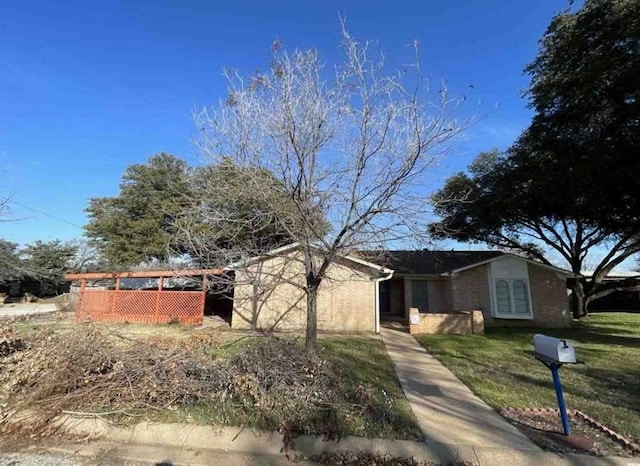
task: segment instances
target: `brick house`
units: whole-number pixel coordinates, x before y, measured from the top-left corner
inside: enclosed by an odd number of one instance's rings
[[[234,263],[235,277],[233,300],[232,328],[245,329],[253,327],[266,330],[300,330],[306,327],[306,299],[301,287],[305,280],[304,265],[296,245],[291,245],[273,251],[267,255],[252,259],[240,265]],[[317,304],[319,330],[330,332],[377,332],[379,328],[379,283],[392,277],[394,271],[353,256],[338,257],[320,287]]]
[[[399,320],[410,319],[410,330],[420,333],[474,333],[472,311],[476,311],[475,320],[481,319],[483,326],[567,327],[571,321],[567,292],[566,279],[573,274],[565,270],[512,254],[498,251],[390,251],[386,253],[388,267],[394,270],[393,277],[380,285],[380,320]],[[411,316],[411,309],[420,316]]]
[[[571,321],[567,295],[566,280],[572,273],[559,268],[543,264],[512,254],[494,251],[388,251],[383,254],[363,253],[339,258],[329,271],[328,277],[321,285],[318,298],[318,329],[329,332],[378,332],[381,322],[390,321],[406,325],[412,333],[480,333],[487,326],[567,327]],[[304,269],[297,246],[290,245],[235,267],[234,302],[232,320],[232,328],[260,328],[268,330],[302,330],[306,322],[306,299],[300,287],[304,280]]]

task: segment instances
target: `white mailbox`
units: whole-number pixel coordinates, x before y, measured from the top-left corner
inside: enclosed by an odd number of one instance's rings
[[[568,343],[564,340],[540,334],[536,334],[533,340],[535,352],[548,358],[556,362],[565,363],[576,363],[575,349],[573,345]]]

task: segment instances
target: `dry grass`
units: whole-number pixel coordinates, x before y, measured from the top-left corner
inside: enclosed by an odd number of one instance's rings
[[[105,332],[125,338],[138,338],[143,339],[156,337],[171,338],[187,338],[195,333],[196,328],[192,326],[174,325],[157,325],[104,323],[96,322],[91,325]],[[49,330],[58,334],[62,334],[74,331],[78,326],[74,319],[73,314],[61,313],[57,317],[47,318],[37,318],[21,319],[13,324],[17,333],[26,336],[44,330]]]
[[[251,426],[280,431],[288,440],[299,434],[319,434],[332,438],[353,434],[397,438],[418,439],[421,435],[379,340],[355,338],[322,339],[320,357],[309,359],[296,339],[267,337],[241,338],[239,342],[228,342],[234,332],[211,330],[200,331],[180,326],[151,326],[76,324],[62,321],[35,325],[29,322],[18,323],[19,328],[3,323],[3,334],[22,343],[0,358],[0,381],[7,406],[0,427],[4,432],[47,433],[53,418],[66,413],[81,413],[120,422],[144,420],[186,421],[213,424]],[[23,418],[19,424],[10,422],[19,417]]]
[[[340,466],[471,466],[471,463],[462,461],[456,461],[445,463],[436,463],[429,461],[420,460],[413,457],[393,457],[387,454],[373,453],[335,452],[337,453],[325,453],[312,456],[310,459],[316,463],[323,465]]]

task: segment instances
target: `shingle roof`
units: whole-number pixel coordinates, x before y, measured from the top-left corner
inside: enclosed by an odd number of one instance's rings
[[[393,251],[375,252],[361,252],[362,256],[366,259],[378,263],[395,271],[396,274],[440,274],[444,273],[498,257],[505,253],[498,251],[440,251],[418,250],[391,250]]]

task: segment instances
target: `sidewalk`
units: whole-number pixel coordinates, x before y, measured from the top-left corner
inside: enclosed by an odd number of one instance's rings
[[[141,423],[129,428],[117,428],[99,420],[87,420],[69,419],[63,424],[69,433],[86,438],[80,443],[61,445],[50,450],[86,458],[98,459],[100,464],[111,464],[101,459],[123,459],[129,464],[163,463],[181,465],[233,464],[239,466],[247,464],[277,466],[312,464],[303,460],[299,463],[291,462],[282,452],[284,438],[280,434],[236,427],[217,427],[180,424],[159,424]],[[290,458],[300,455],[306,458],[324,452],[380,452],[396,457],[410,457],[431,462],[435,465],[465,462],[472,465],[491,466],[498,465],[521,466],[595,466],[600,465],[623,466],[638,464],[635,458],[599,457],[574,454],[561,455],[537,450],[517,450],[505,448],[495,448],[357,437],[347,437],[337,441],[327,441],[319,437],[306,435],[296,438],[293,451],[289,451]]]
[[[393,362],[401,385],[428,443],[434,443],[464,446],[540,451],[529,439],[476,396],[446,368],[423,348],[410,334],[395,330],[381,328],[381,335],[389,355]]]

